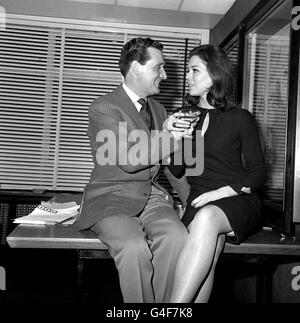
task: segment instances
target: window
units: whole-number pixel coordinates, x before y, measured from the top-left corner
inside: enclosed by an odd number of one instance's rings
[[[264,195],[265,200],[274,201],[283,211],[284,205],[285,173],[285,168],[287,137],[288,95],[288,84],[290,48],[290,24],[292,1],[285,1],[283,6],[281,6],[270,15],[261,23],[248,33],[246,39],[247,47],[246,52],[247,56],[246,63],[247,65],[245,74],[246,78],[246,85],[244,89],[244,106],[251,111],[255,117],[258,125],[267,167],[268,175],[268,179],[265,186]]]
[[[207,43],[207,32],[202,30],[202,38],[200,31],[172,30],[161,31],[154,27],[150,28],[123,26],[104,25],[84,22],[68,21],[15,16],[8,17],[6,29],[0,33],[0,138],[1,142],[0,163],[0,189],[30,189],[37,188],[53,190],[81,191],[88,181],[92,167],[92,161],[88,139],[86,133],[88,122],[88,108],[93,99],[109,92],[122,82],[118,66],[118,60],[121,48],[126,41],[136,36],[149,36],[161,41],[164,45],[164,50],[168,80],[163,83],[158,100],[170,111],[181,106],[184,87],[184,73],[186,52],[200,42]]]

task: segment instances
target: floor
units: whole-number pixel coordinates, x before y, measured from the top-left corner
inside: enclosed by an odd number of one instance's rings
[[[0,303],[13,304],[41,303],[82,304],[97,304],[122,303],[122,299],[118,281],[118,276],[112,259],[90,260],[85,260],[84,282],[84,289],[80,294],[76,287],[77,271],[76,251],[64,250],[12,249],[0,247],[0,266],[6,269],[6,291],[0,291]],[[220,262],[216,276],[215,285],[210,302],[213,303],[234,303],[255,302],[255,278],[251,270],[251,264],[243,265],[234,263],[232,258],[224,257]]]
[[[76,260],[76,252],[67,250],[6,250],[0,249],[0,265],[6,270],[6,291],[0,291],[0,302],[8,304],[39,303],[63,303],[67,304],[80,303],[121,303],[122,299],[119,287],[117,272],[111,259],[98,261],[90,260],[86,263],[85,270],[85,292],[80,294],[76,286],[77,273]]]

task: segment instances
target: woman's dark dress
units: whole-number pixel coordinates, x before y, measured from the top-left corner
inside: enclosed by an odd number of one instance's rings
[[[225,112],[215,109],[201,109],[202,116],[195,129],[194,134],[194,138],[197,130],[201,130],[202,124],[206,113],[209,113],[209,125],[204,137],[204,168],[203,173],[199,176],[189,176],[187,179],[191,189],[187,202],[187,207],[182,219],[183,222],[187,227],[199,209],[195,208],[190,205],[195,198],[202,194],[228,185],[240,195],[225,198],[210,202],[205,205],[214,205],[223,210],[226,215],[235,234],[234,243],[241,243],[252,233],[259,224],[261,220],[261,202],[256,191],[260,187],[264,184],[266,177],[266,173],[264,161],[256,126],[252,114],[246,110],[238,108],[233,108]],[[185,167],[174,166],[170,166],[170,170],[175,176],[182,175]],[[241,192],[242,187],[249,187],[252,193],[248,194]],[[195,139],[192,143],[196,144]],[[244,162],[241,157],[243,155]]]

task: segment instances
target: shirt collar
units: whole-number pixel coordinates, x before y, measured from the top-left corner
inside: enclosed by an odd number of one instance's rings
[[[141,108],[141,107],[140,103],[136,102],[140,99],[139,96],[130,89],[129,88],[124,82],[122,85],[126,93],[134,104],[138,110],[139,112]]]

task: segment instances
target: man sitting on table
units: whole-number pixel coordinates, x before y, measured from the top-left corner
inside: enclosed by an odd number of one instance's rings
[[[120,285],[124,302],[168,302],[172,287],[176,261],[187,237],[187,231],[172,206],[172,197],[154,180],[160,169],[160,163],[172,152],[176,150],[184,132],[170,133],[163,129],[164,122],[172,122],[172,116],[167,119],[164,107],[150,96],[160,93],[160,82],[167,78],[164,68],[163,49],[162,44],[149,38],[134,38],[124,45],[119,62],[121,72],[125,82],[112,92],[96,99],[89,108],[89,124],[88,131],[94,163],[94,167],[90,181],[85,187],[81,214],[72,227],[79,230],[91,228],[108,247],[108,251],[114,260],[119,274]],[[168,147],[151,146],[151,130],[156,130],[167,139]],[[136,145],[128,139],[127,134],[140,134],[142,139],[146,139],[139,147],[143,152],[138,156]],[[105,158],[110,161],[106,164],[102,163]],[[110,158],[116,158],[116,164]],[[108,142],[103,139],[106,135]],[[135,162],[138,157],[139,163]]]

